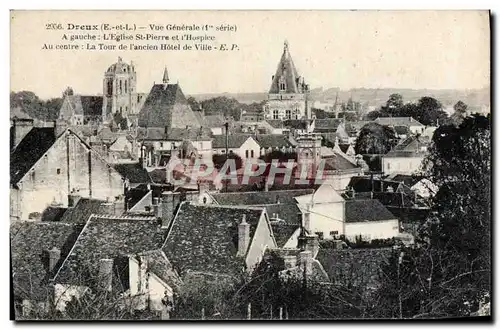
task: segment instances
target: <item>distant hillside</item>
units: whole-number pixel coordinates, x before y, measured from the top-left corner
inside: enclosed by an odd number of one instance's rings
[[[461,100],[470,106],[490,105],[490,97],[489,88],[469,90],[439,90],[417,89],[407,89],[387,88],[381,89],[359,88],[348,90],[341,90],[337,88],[331,88],[327,89],[319,88],[311,89],[311,101],[334,102],[338,92],[338,98],[339,102],[347,101],[351,96],[353,100],[366,105],[378,107],[384,104],[388,98],[390,94],[397,93],[401,94],[406,102],[411,101],[413,102],[424,96],[430,96],[436,98],[445,106],[451,106],[459,100]],[[249,103],[258,102],[267,99],[267,93],[264,92],[260,93],[232,93],[210,94],[197,94],[191,95],[198,100],[204,100],[219,96],[225,96],[229,98],[233,98],[242,103]]]

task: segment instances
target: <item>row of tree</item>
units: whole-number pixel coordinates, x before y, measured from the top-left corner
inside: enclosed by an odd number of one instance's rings
[[[263,111],[263,105],[264,101],[260,102],[255,102],[250,104],[240,103],[236,99],[223,96],[216,97],[204,100],[200,102],[195,99],[194,97],[190,96],[187,100],[191,107],[193,111],[198,111],[203,109],[206,115],[222,115],[227,118],[231,118],[231,117],[235,120],[240,120],[241,114],[245,112],[259,113]]]
[[[424,125],[432,125],[436,126],[441,124],[449,123],[449,119],[448,114],[444,111],[441,103],[433,97],[426,96],[419,99],[417,103],[410,102],[405,104],[403,98],[400,94],[391,94],[385,105],[384,105],[378,110],[370,112],[366,115],[365,119],[369,120],[373,120],[379,117],[412,117]]]

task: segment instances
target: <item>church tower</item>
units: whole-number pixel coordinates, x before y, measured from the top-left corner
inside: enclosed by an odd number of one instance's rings
[[[305,82],[303,77],[299,76],[292,59],[289,50],[289,46],[287,41],[285,41],[282,55],[275,74],[272,77],[272,82],[269,90],[267,103],[264,105],[265,119],[278,119],[282,120],[293,119],[310,119],[310,105],[308,101],[309,86]]]
[[[129,64],[125,63],[121,57],[118,57],[118,61],[110,66],[104,74],[103,85],[103,121],[109,121],[117,112],[126,118],[131,114],[135,114],[141,109],[137,109],[138,97],[136,87],[137,82],[135,68],[133,63]]]

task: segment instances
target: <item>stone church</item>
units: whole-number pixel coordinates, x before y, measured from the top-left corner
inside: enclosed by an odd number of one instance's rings
[[[308,99],[309,90],[309,86],[305,83],[304,78],[299,75],[294,64],[290,54],[288,42],[285,41],[282,55],[275,74],[272,77],[272,83],[268,95],[268,100],[264,106],[265,119],[277,119],[281,120],[294,119],[311,119],[311,105]]]
[[[137,122],[137,116],[141,109],[147,97],[147,93],[138,93],[136,88],[137,80],[137,76],[134,64],[124,62],[121,57],[118,57],[118,61],[110,66],[105,72],[102,85],[103,89],[103,95],[86,95],[74,94],[72,89],[68,88],[64,94],[64,98],[59,115],[58,119],[63,121],[72,126],[111,124],[118,127],[123,126],[130,126]]]

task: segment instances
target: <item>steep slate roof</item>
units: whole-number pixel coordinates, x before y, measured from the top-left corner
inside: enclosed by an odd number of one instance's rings
[[[284,126],[284,122],[282,120],[276,119],[268,119],[264,122],[266,122],[273,128],[283,128]]]
[[[144,212],[146,206],[152,206],[153,190],[148,190],[132,188],[128,191],[126,196],[128,205],[128,212]]]
[[[55,276],[55,283],[62,283],[88,286],[92,286],[93,281],[98,277],[99,259],[114,259],[115,261],[122,257],[160,248],[163,243],[165,236],[165,230],[161,229],[157,220],[153,217],[124,216],[120,217],[99,215],[94,215],[87,223],[75,243],[70,253]]]
[[[132,184],[143,183],[151,183],[152,181],[146,169],[142,167],[141,163],[132,163],[130,164],[117,164],[113,165],[117,172],[123,177],[128,179]]]
[[[400,135],[410,134],[411,132],[407,126],[398,126],[400,125],[396,126],[395,125],[394,130],[395,132]]]
[[[67,95],[66,100],[71,110],[73,110],[73,113],[77,115],[90,116],[101,116],[102,114],[103,100],[102,96],[75,95]]]
[[[345,204],[345,222],[349,223],[354,222],[361,222],[378,221],[398,219],[377,199],[365,199],[363,200],[347,200]]]
[[[245,269],[244,258],[237,256],[238,246],[238,225],[242,220],[243,215],[246,215],[246,221],[250,226],[250,243],[252,239],[264,209],[235,208],[216,206],[195,205],[184,201],[180,207],[177,214],[170,227],[168,236],[162,248],[170,261],[181,276],[190,271],[230,275],[237,275]]]
[[[154,84],[138,116],[138,126],[142,127],[177,128],[186,128],[186,126],[197,127],[201,126],[191,108],[178,84]]]
[[[299,225],[279,224],[271,224],[272,229],[278,248],[282,248],[290,238],[300,227]]]
[[[286,136],[282,135],[270,134],[260,134],[255,136],[256,141],[258,142],[262,149],[263,148],[274,148],[291,147],[293,146]]]
[[[235,134],[231,135],[228,135],[228,148],[239,148],[253,135],[245,134]],[[226,136],[224,135],[217,135],[213,137],[212,146],[214,148],[225,148],[226,146]]]
[[[94,214],[103,212],[105,208],[104,209],[101,205],[107,201],[102,200],[86,198],[81,198],[74,207],[68,208],[60,220],[61,222],[70,223],[81,224],[85,224],[91,215]]]
[[[10,179],[11,184],[17,184],[24,176],[35,164],[50,148],[56,140],[54,128],[47,128],[33,127],[29,132],[13,151],[10,156]]]
[[[374,121],[379,124],[389,126],[425,126],[415,119],[411,117],[379,117],[374,120]]]
[[[282,76],[284,77],[285,84],[286,89],[282,93],[299,93],[298,78],[301,76],[299,76],[289,52],[288,46],[286,43],[285,45],[282,56],[278,65],[269,90],[269,94],[276,94],[280,93],[279,86],[279,83]]]
[[[61,257],[55,269],[56,270],[68,254],[82,228],[81,225],[62,223],[36,222],[17,222],[10,225],[10,239],[12,270],[12,277],[15,296],[24,299],[39,301],[43,301],[51,294],[47,284],[52,274],[48,269],[48,256],[47,251],[55,247],[61,251]]]
[[[332,282],[339,285],[346,286],[350,285],[373,289],[377,287],[381,280],[381,264],[387,263],[392,253],[392,248],[356,249],[330,249],[320,248],[316,259],[320,261]]]
[[[293,225],[300,225],[302,220],[302,213],[298,206],[295,202],[291,203],[280,203],[278,204],[273,204],[261,205],[266,208],[268,216],[271,218],[273,217],[273,214],[276,214],[279,219],[284,220],[286,224]]]
[[[212,196],[217,203],[221,205],[260,205],[277,204],[277,202],[285,204],[296,204],[294,197],[311,194],[314,193],[314,189],[303,189],[299,190],[289,190],[259,191],[244,192],[224,193],[213,193]]]
[[[287,128],[295,129],[304,130],[307,128],[307,125],[312,123],[312,120],[308,119],[289,119],[284,121],[283,122],[284,126]]]
[[[358,166],[341,155],[337,153],[336,153],[332,156],[324,157],[323,159],[325,163],[325,165],[324,169],[328,171],[340,171],[347,170],[356,169],[360,168]]]
[[[422,137],[414,136],[410,136],[405,139],[396,145],[393,149],[395,151],[414,151],[419,152],[421,147],[426,146],[427,146],[428,142],[424,139]]]
[[[315,122],[314,132],[320,132],[318,133],[325,132],[336,132],[340,124],[341,124],[345,121],[342,119],[326,118],[328,119],[316,119]]]

